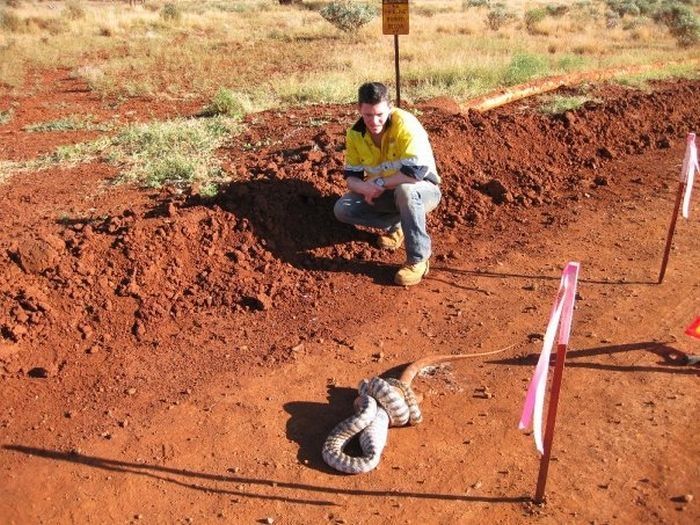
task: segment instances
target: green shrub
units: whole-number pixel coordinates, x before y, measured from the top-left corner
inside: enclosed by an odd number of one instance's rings
[[[620,15],[616,11],[612,10],[607,10],[605,14],[606,28],[610,29],[614,28],[618,26],[620,21]]]
[[[675,2],[665,2],[658,10],[654,12],[653,17],[655,22],[664,24],[668,27],[669,31],[676,39],[679,45],[684,46],[690,46],[700,42],[700,22],[692,9],[682,4]]]
[[[526,53],[517,53],[512,57],[503,77],[503,84],[510,86],[526,82],[547,72],[548,67],[546,62],[542,57]]]
[[[648,15],[652,14],[654,10],[658,7],[659,0],[635,0],[635,2],[640,11],[641,15]]]
[[[224,117],[215,117],[208,119],[177,119],[170,121],[130,125],[110,140],[111,144],[104,154],[108,160],[121,166],[124,171],[117,182],[136,181],[148,187],[159,187],[166,184],[186,186],[194,182],[213,184],[222,179],[224,175],[219,161],[216,156],[216,151],[236,132],[238,124],[235,120]]]
[[[64,5],[63,15],[72,20],[76,20],[81,19],[85,17],[85,12],[84,8],[82,4],[79,0],[70,0]]]
[[[590,99],[585,96],[574,96],[554,95],[546,100],[540,107],[539,110],[544,113],[552,115],[557,115],[569,111],[575,110],[583,106]]]
[[[546,18],[548,14],[547,10],[544,8],[534,8],[526,11],[524,15],[524,21],[528,32],[532,33],[536,32],[536,24],[540,22]]]
[[[569,11],[569,5],[560,5],[562,4],[557,5],[549,4],[545,8],[548,15],[555,17],[561,17]]]
[[[617,13],[619,17],[627,16],[636,17],[642,15],[651,15],[658,7],[661,1],[657,0],[606,0],[605,3],[609,9]]]
[[[250,107],[250,102],[246,96],[234,92],[225,88],[220,88],[216,94],[202,112],[202,116],[210,116],[223,115],[233,117],[242,117],[247,113]]]
[[[504,6],[499,4],[500,5],[494,5],[489,11],[487,15],[487,24],[492,30],[496,31],[509,22],[515,19],[515,15],[507,10]]]
[[[339,2],[333,2],[320,10],[319,14],[326,20],[340,30],[346,32],[352,32],[357,30],[371,21],[377,16],[378,12],[377,8],[371,5],[357,2],[352,2],[347,0],[343,0]]]
[[[632,16],[638,16],[641,14],[641,10],[634,0],[607,0],[606,3],[609,9],[614,12],[620,17],[627,15]]]
[[[164,21],[173,22],[177,22],[181,19],[182,15],[181,11],[175,3],[169,2],[164,4],[160,11],[160,16]]]
[[[463,0],[462,5],[462,9],[465,10],[471,7],[480,7],[487,6],[490,4],[490,0]]]

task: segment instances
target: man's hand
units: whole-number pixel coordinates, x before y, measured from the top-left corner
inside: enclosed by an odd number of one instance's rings
[[[366,181],[356,177],[349,177],[346,179],[348,187],[350,190],[363,196],[365,201],[369,204],[372,205],[375,199],[381,195],[384,191],[384,189],[371,181]]]
[[[378,198],[384,191],[384,188],[379,186],[373,182],[369,181],[364,181],[360,193],[363,195],[366,202],[371,205],[374,203],[374,199]]]

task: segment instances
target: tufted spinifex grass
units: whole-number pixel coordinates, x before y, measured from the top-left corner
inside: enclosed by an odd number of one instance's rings
[[[119,173],[114,183],[132,182],[147,187],[158,187],[169,185],[184,187],[196,184],[200,186],[202,194],[213,194],[220,183],[228,179],[215,152],[231,137],[240,130],[240,120],[230,117],[218,116],[210,118],[183,118],[165,121],[128,125],[111,137],[103,136],[93,141],[59,147],[51,154],[27,161],[0,161],[0,170],[4,175],[0,182],[12,173],[45,169],[57,166],[69,166],[100,159],[118,167]]]

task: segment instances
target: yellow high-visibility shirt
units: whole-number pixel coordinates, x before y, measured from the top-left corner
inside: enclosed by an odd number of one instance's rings
[[[370,180],[379,177],[388,177],[399,171],[418,180],[427,180],[436,184],[440,183],[431,146],[426,132],[416,117],[401,108],[393,108],[386,122],[380,148],[375,145],[361,117],[354,126],[347,131],[346,138],[345,177],[365,178],[365,174]]]

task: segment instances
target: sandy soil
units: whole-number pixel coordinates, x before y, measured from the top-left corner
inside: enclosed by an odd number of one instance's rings
[[[336,223],[331,205],[344,189],[340,175],[344,130],[355,119],[352,106],[317,106],[248,116],[248,130],[220,153],[235,180],[216,198],[111,185],[116,169],[102,162],[12,176],[0,188],[0,488],[0,522],[15,523],[695,523],[699,521],[698,367],[684,365],[685,353],[700,353],[700,343],[682,334],[697,312],[700,295],[697,205],[688,221],[679,221],[666,280],[656,283],[687,132],[700,128],[700,81],[671,81],[641,91],[608,85],[592,87],[595,102],[560,116],[542,115],[535,98],[485,113],[460,113],[452,101],[436,99],[416,107],[432,138],[443,180],[443,203],[429,218],[435,246],[431,274],[420,286],[408,290],[391,284],[403,253],[386,253],[372,247],[373,235]],[[331,427],[349,415],[359,379],[389,372],[425,355],[493,350],[515,345],[497,356],[437,367],[413,384],[423,396],[424,421],[420,426],[392,429],[380,468],[359,477],[337,474],[324,465],[319,450]],[[124,122],[195,114],[202,102],[102,101],[60,71],[36,76],[22,96],[0,95],[0,110],[15,108],[12,120],[0,128],[0,159],[26,159],[67,144],[95,137],[95,133],[29,133],[24,126],[76,113]],[[517,431],[519,413],[563,266],[571,260],[581,261],[582,270],[545,505],[532,504],[539,460],[531,436]]]

